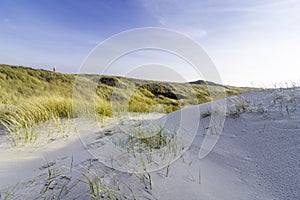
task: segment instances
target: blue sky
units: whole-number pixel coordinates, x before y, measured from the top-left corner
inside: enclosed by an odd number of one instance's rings
[[[123,1],[109,0],[90,0],[86,1],[72,0],[42,0],[38,1],[32,0],[0,0],[0,63],[29,66],[39,68],[51,69],[55,65],[59,71],[70,73],[76,73],[82,63],[89,53],[98,43],[119,32],[134,28],[151,27],[158,27],[174,29],[187,35],[196,41],[204,48],[215,64],[224,83],[238,86],[245,85],[249,86],[253,83],[257,85],[291,80],[298,81],[300,72],[300,61],[299,57],[300,47],[300,0],[256,0],[250,1],[228,0],[199,0],[189,1],[167,0],[154,1],[142,0]],[[116,67],[127,66],[138,61],[142,64],[155,60],[173,66],[180,72],[190,74],[186,79],[196,79],[184,63],[169,55],[146,52],[130,56]],[[117,74],[118,69],[111,72]]]

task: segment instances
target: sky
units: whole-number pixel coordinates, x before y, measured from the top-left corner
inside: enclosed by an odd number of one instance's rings
[[[6,64],[27,66],[51,70],[54,65],[58,71],[68,73],[77,73],[93,49],[100,43],[114,35],[131,29],[149,27],[157,27],[171,29],[184,34],[196,42],[202,47],[213,62],[224,84],[240,86],[260,86],[287,81],[299,81],[300,67],[300,0],[254,0],[250,1],[238,0],[194,0],[190,1],[168,0],[151,1],[145,0],[89,0],[85,1],[75,0],[14,0],[0,0],[0,63]],[[114,75],[118,74],[152,79],[147,71],[158,71],[158,79],[170,80],[178,75],[189,81],[204,78],[195,73],[187,62],[167,52],[145,50],[132,53],[119,59],[112,66],[107,72]],[[133,69],[137,69],[136,73],[132,73]]]

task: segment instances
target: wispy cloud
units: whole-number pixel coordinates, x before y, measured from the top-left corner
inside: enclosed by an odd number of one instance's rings
[[[157,1],[137,0],[119,2],[111,1],[92,1],[88,3],[81,1],[62,1],[58,4],[51,1],[0,1],[0,6],[2,10],[0,14],[0,51],[3,52],[0,57],[0,61],[8,63],[17,59],[19,64],[31,63],[40,59],[39,63],[51,63],[72,66],[78,66],[96,44],[113,34],[133,28],[148,26],[157,26],[174,29],[185,34],[200,43],[217,64],[225,83],[240,85],[246,81],[252,81],[258,78],[253,71],[262,70],[264,75],[268,73],[270,81],[279,77],[287,78],[300,73],[298,53],[300,49],[300,0],[254,0],[250,1],[228,0],[161,0]],[[182,71],[188,74],[186,68],[182,67]],[[284,64],[286,70],[281,70]],[[259,79],[266,79],[262,75]]]
[[[177,30],[184,33],[202,44],[217,65],[218,68],[225,83],[239,85],[251,85],[251,82],[261,82],[266,81],[266,73],[269,81],[274,81],[288,79],[293,79],[295,75],[300,73],[299,62],[297,52],[300,52],[300,40],[298,36],[300,33],[300,0],[259,0],[247,1],[225,0],[206,0],[198,1],[194,0],[185,2],[173,0],[150,1],[142,0],[143,5],[155,16],[160,24],[165,27]],[[262,71],[258,76],[257,71]],[[288,70],[283,70],[283,66]]]

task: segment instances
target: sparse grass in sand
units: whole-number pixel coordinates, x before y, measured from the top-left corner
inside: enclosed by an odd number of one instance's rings
[[[137,135],[135,136],[130,136],[129,134],[128,138],[129,146],[132,148],[137,148],[141,150],[145,150],[146,149],[151,150],[160,149],[164,147],[168,144],[171,139],[165,133],[163,129],[164,128],[160,128],[155,135],[150,136],[150,137],[145,134],[144,131],[140,130],[137,131]]]
[[[15,199],[16,198],[15,194],[15,190],[16,190],[19,184],[17,184],[11,187],[7,188],[8,189],[4,191],[0,191],[0,199],[7,200],[11,199]]]
[[[163,129],[163,127],[154,126],[152,127],[148,127],[142,129],[138,127],[133,128],[129,130],[130,134],[124,134],[124,136],[117,137],[113,139],[115,145],[122,147],[127,150],[127,153],[140,160],[139,162],[144,165],[152,162],[154,158],[152,157],[156,154],[159,154],[159,156],[164,157],[172,155],[172,156],[176,157],[182,149],[181,143],[177,141],[177,134],[175,131],[174,133]],[[145,157],[137,157],[137,154],[141,154]],[[147,169],[143,170],[147,172]]]
[[[124,186],[124,184],[125,183],[120,183],[120,179],[116,176],[115,177],[114,175],[112,179],[107,179],[103,178],[95,171],[91,169],[88,169],[84,172],[82,172],[82,177],[84,177],[78,181],[80,181],[87,185],[89,189],[89,194],[91,199],[95,200],[106,199],[116,200],[121,199],[128,199],[128,198],[132,199],[136,199],[134,194],[130,187],[126,185],[131,193],[131,196],[127,195],[121,191],[121,184]],[[114,185],[111,184],[113,181]]]
[[[93,163],[88,164],[80,165],[75,168],[71,165],[71,169],[63,168],[57,169],[52,167],[47,168],[47,173],[42,180],[38,180],[43,183],[44,183],[39,194],[32,194],[32,197],[37,197],[43,199],[69,199],[70,196],[77,199],[90,199],[94,200],[107,199],[113,200],[124,199],[138,199],[132,187],[116,174],[122,172],[116,172],[112,169],[106,167],[99,169],[93,164],[97,165],[94,160]],[[81,191],[75,194],[70,192],[70,188]],[[66,172],[69,175],[65,175]]]

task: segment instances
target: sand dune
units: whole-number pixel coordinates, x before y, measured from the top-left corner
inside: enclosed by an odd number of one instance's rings
[[[87,180],[96,181],[101,189],[98,197],[107,199],[115,195],[120,199],[153,199],[229,199],[243,199],[247,200],[262,199],[300,199],[300,193],[300,106],[300,89],[286,89],[252,92],[227,99],[227,105],[226,118],[222,132],[215,145],[208,155],[200,159],[199,154],[201,146],[210,129],[211,111],[211,103],[190,107],[170,114],[157,119],[158,115],[152,114],[145,118],[133,118],[123,117],[117,121],[110,121],[102,128],[93,123],[89,124],[81,119],[76,119],[74,123],[85,123],[86,131],[79,136],[72,125],[64,131],[64,137],[50,138],[44,139],[44,143],[14,148],[0,148],[0,189],[2,198],[6,196],[12,199],[37,199],[42,198],[53,199],[91,199],[91,191]],[[122,128],[132,129],[142,123],[152,123],[158,126],[162,124],[166,130],[170,131],[180,124],[175,123],[177,119],[182,117],[184,118],[180,127],[189,132],[197,128],[195,137],[190,136],[184,144],[190,144],[183,155],[170,165],[161,169],[137,174],[118,171],[98,161],[98,157],[106,154],[100,149],[108,149],[107,144],[115,138],[121,138],[119,142],[113,143],[120,145],[122,140]],[[199,110],[201,114],[196,116],[195,110]],[[197,121],[199,126],[192,127]],[[101,180],[101,185],[97,177]]]

